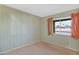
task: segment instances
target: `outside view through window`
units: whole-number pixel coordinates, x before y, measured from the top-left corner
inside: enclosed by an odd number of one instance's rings
[[[56,21],[55,24],[55,33],[60,33],[67,34],[65,33],[70,34],[71,32],[71,20],[66,20],[62,21]]]

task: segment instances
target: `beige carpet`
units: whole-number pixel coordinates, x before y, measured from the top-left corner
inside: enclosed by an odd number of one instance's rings
[[[79,53],[77,52],[67,49],[55,46],[56,45],[52,45],[52,48],[50,44],[44,43],[37,43],[35,44],[23,47],[19,49],[17,49],[13,51],[3,54],[6,55],[67,55],[71,54],[72,55],[73,54],[74,55]]]

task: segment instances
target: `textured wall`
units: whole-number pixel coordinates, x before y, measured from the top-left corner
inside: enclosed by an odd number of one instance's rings
[[[41,32],[40,27],[40,18],[29,14],[27,13],[22,12],[18,10],[14,9],[1,5],[0,6],[0,52],[5,51],[10,49],[15,48],[21,45],[25,44],[29,45],[27,44],[31,44],[31,43],[40,41],[40,35],[41,34],[40,30]]]

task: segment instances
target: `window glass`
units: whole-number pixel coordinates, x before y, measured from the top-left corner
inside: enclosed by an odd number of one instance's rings
[[[58,34],[65,34],[70,35],[71,33],[71,18],[67,19],[57,20],[54,21],[54,32]]]
[[[55,31],[58,32],[60,31],[60,22],[55,22]]]
[[[60,27],[61,31],[62,32],[71,32],[71,20],[66,20],[68,21],[61,21],[61,29]]]

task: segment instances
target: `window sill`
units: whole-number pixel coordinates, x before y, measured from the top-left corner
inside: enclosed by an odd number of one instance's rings
[[[71,33],[67,33],[59,32],[55,32],[55,34],[64,35],[72,36],[71,35]]]

